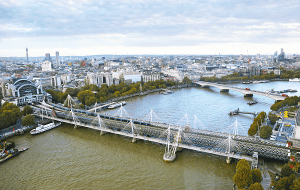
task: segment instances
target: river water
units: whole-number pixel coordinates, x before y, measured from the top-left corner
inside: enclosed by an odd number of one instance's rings
[[[0,181],[0,189],[232,189],[236,163],[226,164],[225,158],[187,150],[177,153],[177,159],[172,163],[165,163],[162,158],[164,153],[164,146],[149,142],[139,141],[131,144],[131,139],[111,134],[100,136],[98,131],[82,128],[73,129],[73,126],[63,125],[57,128],[32,137],[28,132],[21,136],[16,136],[9,139],[15,142],[17,148],[26,147],[30,149],[0,165],[1,176]],[[127,114],[135,118],[146,119],[152,109],[156,116],[152,116],[152,120],[181,125],[189,124],[193,127],[214,131],[232,133],[233,129],[231,125],[237,120],[239,124],[239,134],[246,135],[249,127],[253,120],[253,115],[245,115],[229,116],[228,113],[238,108],[242,111],[253,112],[268,111],[274,100],[261,96],[254,95],[253,98],[244,98],[242,94],[238,92],[220,93],[218,88],[205,89],[196,87],[177,90],[171,95],[164,95],[156,93],[146,96],[137,97],[126,100],[127,104],[122,111],[123,116]],[[231,84],[240,87],[246,87],[257,90],[269,90],[300,89],[300,83],[284,82],[271,82],[273,83],[250,84]],[[258,100],[257,104],[250,106],[246,103],[253,100]],[[105,111],[111,114],[117,114],[118,109]],[[299,92],[286,94],[299,96]],[[193,121],[196,115],[197,122]]]

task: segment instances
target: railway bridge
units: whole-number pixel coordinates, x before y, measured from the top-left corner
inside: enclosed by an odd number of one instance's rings
[[[132,138],[132,143],[139,139],[161,144],[167,146],[165,154],[171,155],[176,155],[176,151],[182,148],[215,155],[226,157],[228,164],[232,158],[239,159],[245,159],[252,162],[253,167],[255,167],[256,160],[251,156],[257,151],[258,156],[282,160],[289,160],[290,154],[290,148],[281,144],[277,144],[273,141],[256,139],[251,137],[241,136],[237,134],[237,121],[234,127],[234,133],[223,133],[196,129],[192,128],[188,125],[182,126],[178,126],[159,123],[158,122],[146,121],[120,116],[109,115],[63,107],[55,104],[48,104],[44,103],[38,107],[34,107],[34,115],[38,117],[47,118],[55,121],[72,124],[74,128],[81,127],[85,127],[99,131],[101,136],[106,133],[110,133]]]

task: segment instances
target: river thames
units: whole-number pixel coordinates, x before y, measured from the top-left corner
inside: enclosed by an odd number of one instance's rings
[[[28,132],[21,136],[16,136],[9,139],[15,142],[17,148],[29,146],[29,150],[0,165],[1,171],[1,189],[232,189],[233,183],[232,179],[235,172],[236,160],[227,165],[224,157],[217,156],[186,150],[178,153],[175,162],[167,163],[162,160],[165,147],[161,145],[140,140],[135,143],[131,143],[131,139],[110,134],[100,136],[98,131],[84,128],[75,129],[71,126],[62,125],[57,128],[38,135],[33,136]],[[268,113],[274,100],[266,97],[254,95],[253,98],[244,98],[242,93],[231,91],[221,94],[217,88],[206,89],[198,87],[179,89],[172,94],[164,95],[157,93],[125,100],[128,103],[124,107],[123,114],[128,113],[132,118],[146,119],[152,109],[157,116],[153,120],[171,124],[184,125],[188,123],[193,127],[214,131],[229,133],[233,132],[232,124],[237,120],[239,124],[239,135],[246,135],[249,127],[253,120],[253,115],[243,115],[229,116],[228,113],[238,108],[242,111],[253,112],[259,112],[264,111]],[[286,81],[256,84],[230,84],[235,86],[246,87],[256,90],[271,90],[300,89],[300,84]],[[249,106],[246,102],[257,100],[257,104]],[[111,114],[116,114],[118,109],[104,111]],[[299,92],[286,94],[291,96],[295,95],[299,96]],[[197,122],[193,121],[196,115]]]

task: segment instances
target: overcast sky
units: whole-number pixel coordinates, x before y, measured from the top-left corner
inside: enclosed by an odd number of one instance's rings
[[[298,0],[281,1],[273,0],[246,1],[240,0],[206,0],[197,1],[191,0],[185,1],[181,0],[130,0],[118,1],[112,0],[108,1],[94,0],[0,0],[0,57],[14,56],[25,57],[25,48],[29,48],[29,56],[43,56],[49,52],[53,57],[58,50],[62,56],[75,55],[93,55],[110,54],[114,55],[141,54],[242,54],[271,54],[283,47],[286,54],[300,54],[300,4]]]

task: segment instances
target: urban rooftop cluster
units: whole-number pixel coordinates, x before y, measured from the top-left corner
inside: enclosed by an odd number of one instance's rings
[[[118,85],[122,80],[128,84],[141,81],[145,82],[159,80],[161,79],[180,82],[186,77],[193,81],[203,78],[213,77],[219,79],[237,72],[239,76],[248,77],[258,76],[271,73],[275,75],[280,75],[282,67],[286,70],[300,69],[300,59],[299,55],[292,55],[286,56],[283,48],[278,55],[277,51],[272,55],[191,55],[172,55],[158,56],[150,55],[136,56],[122,55],[114,56],[108,55],[76,57],[77,56],[59,56],[59,52],[55,52],[54,58],[47,52],[44,57],[28,57],[29,50],[26,47],[26,57],[5,57],[0,58],[0,64],[1,76],[0,74],[1,92],[3,97],[15,98],[15,103],[19,105],[25,104],[34,101],[41,101],[45,99],[51,100],[51,96],[42,89],[52,89],[64,92],[69,88],[79,88],[88,84],[100,87],[103,83],[109,86],[113,84]]]

